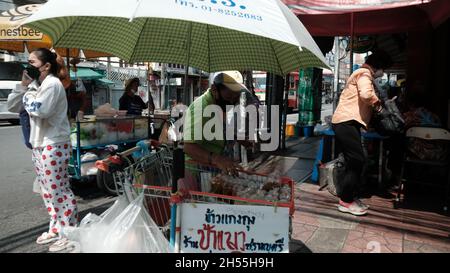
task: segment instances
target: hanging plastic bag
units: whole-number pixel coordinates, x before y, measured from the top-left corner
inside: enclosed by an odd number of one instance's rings
[[[147,213],[143,204],[144,196],[142,193],[110,224],[108,231],[103,242],[104,252],[123,253],[166,253],[170,252],[169,243],[161,231],[152,219]]]
[[[95,223],[90,224],[80,235],[81,252],[92,253],[170,253],[169,243],[161,231],[146,211],[143,203],[144,195],[140,194],[136,199],[123,209],[120,207],[124,205],[125,198],[120,198],[112,207],[101,216],[101,220]]]
[[[96,252],[97,244],[97,240],[101,242],[104,238],[104,231],[107,227],[118,215],[125,210],[129,203],[125,195],[121,195],[114,203],[112,206],[105,211],[99,216],[92,213],[88,213],[81,221],[78,227],[68,227],[64,229],[66,237],[70,240],[75,241],[80,243],[81,247],[81,252]]]
[[[95,161],[99,159],[99,158],[96,154],[89,152],[81,156],[81,174],[82,176],[95,175],[97,174],[97,169],[95,166]]]
[[[82,79],[78,78],[76,81],[76,91],[79,92],[86,92],[86,89]]]

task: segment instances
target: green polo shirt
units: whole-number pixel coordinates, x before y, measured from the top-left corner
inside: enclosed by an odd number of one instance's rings
[[[207,140],[204,138],[203,131],[204,125],[210,120],[214,118],[214,114],[212,117],[203,117],[202,112],[198,113],[194,113],[194,109],[205,109],[209,105],[214,105],[214,99],[209,88],[203,95],[198,98],[191,104],[186,112],[183,128],[184,143],[191,143],[200,145],[204,149],[215,154],[220,154],[223,152],[225,145],[225,141],[215,139],[211,140]],[[194,136],[194,128],[201,128],[202,130],[201,139],[195,140]],[[191,159],[186,153],[185,160]],[[222,130],[222,136],[224,133]],[[191,137],[188,139],[189,135]]]

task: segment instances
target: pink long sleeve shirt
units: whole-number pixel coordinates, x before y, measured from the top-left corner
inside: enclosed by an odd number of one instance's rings
[[[375,90],[373,84],[373,72],[370,67],[362,65],[363,67],[354,71],[347,81],[346,86],[341,94],[338,105],[332,119],[332,123],[335,124],[353,120],[360,122],[366,129],[371,119],[373,107],[379,100],[375,93]]]

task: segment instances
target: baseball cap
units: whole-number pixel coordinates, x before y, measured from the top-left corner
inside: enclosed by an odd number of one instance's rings
[[[223,71],[217,73],[214,78],[214,84],[222,84],[224,85],[231,90],[235,92],[241,92],[242,89],[247,90],[246,86],[243,83],[243,78],[242,74],[238,71]]]

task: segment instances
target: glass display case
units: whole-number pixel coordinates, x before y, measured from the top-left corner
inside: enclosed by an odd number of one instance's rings
[[[109,145],[117,145],[119,150],[128,149],[135,145],[139,140],[149,139],[150,135],[150,122],[149,117],[141,116],[123,116],[109,117],[89,116],[89,118],[81,121],[71,120],[71,141],[74,152],[69,166],[69,170],[72,178],[80,179],[86,175],[83,172],[82,165],[93,164],[97,159],[101,159],[109,154],[107,147]],[[93,159],[86,160],[84,156],[88,154],[95,155],[98,157],[92,156]]]
[[[121,116],[117,117],[96,117],[95,120],[79,121],[73,121],[71,125],[71,138],[72,146],[86,149],[115,144],[119,144],[125,142],[133,142],[148,138],[149,136],[149,122],[148,117],[138,116]]]

